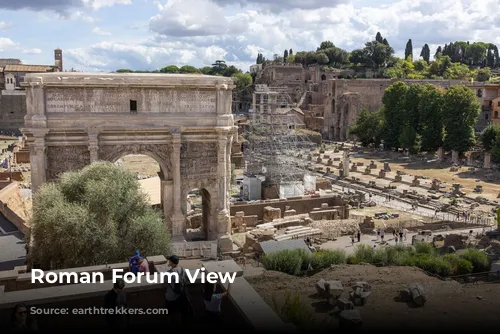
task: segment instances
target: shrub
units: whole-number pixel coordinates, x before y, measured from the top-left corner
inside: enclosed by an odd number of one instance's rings
[[[418,254],[411,258],[410,262],[415,266],[420,268],[432,274],[435,274],[443,277],[451,275],[453,272],[453,268],[451,264],[442,258],[434,256],[427,254]]]
[[[417,254],[426,254],[433,255],[435,254],[435,250],[433,246],[431,244],[423,242],[419,242],[415,244],[415,250]]]
[[[472,272],[477,273],[490,271],[490,263],[489,259],[485,253],[479,250],[475,249],[467,249],[463,255],[462,256],[463,259],[467,260],[472,263],[473,267],[473,268]]]
[[[385,265],[386,264],[390,264],[388,260],[388,249],[384,248],[380,248],[375,250],[372,259],[372,263],[375,264],[381,264]]]
[[[469,261],[465,259],[460,259],[457,265],[456,274],[459,275],[464,275],[472,273],[472,272],[474,268],[473,264]]]
[[[373,263],[374,256],[375,254],[375,250],[371,246],[363,244],[358,244],[360,245],[357,245],[354,253],[354,257],[358,259],[361,262],[369,263]]]
[[[313,269],[322,269],[327,268],[333,265],[346,264],[346,255],[344,251],[340,250],[321,250],[312,254],[311,263]]]
[[[307,270],[309,269],[309,265],[311,262],[311,255],[303,249],[295,249],[297,250],[292,250],[292,252],[296,252],[301,259],[302,261],[301,266],[301,270]]]
[[[286,322],[292,323],[301,329],[305,329],[310,327],[310,323],[313,317],[307,306],[300,299],[300,294],[297,292],[293,293],[286,293],[284,304],[280,307],[274,295],[273,298],[273,304],[275,312]]]
[[[360,264],[362,261],[358,258],[355,256],[351,255],[347,257],[347,261],[345,261],[349,264],[355,265],[356,264]]]
[[[301,271],[303,267],[304,261],[304,253],[306,254],[304,250],[284,250],[280,251],[274,252],[265,255],[262,260],[264,267],[268,270],[278,271],[286,273],[292,275],[298,275]]]

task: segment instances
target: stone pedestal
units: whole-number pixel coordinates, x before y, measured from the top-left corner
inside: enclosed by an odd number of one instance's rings
[[[382,168],[379,172],[379,178],[385,178],[386,176],[386,171],[383,169]]]
[[[413,187],[417,187],[420,186],[420,179],[419,181],[418,177],[415,176],[413,180],[412,181],[412,185]]]
[[[437,153],[437,157],[438,161],[442,161],[444,158],[444,149],[441,147],[439,147]]]
[[[484,168],[487,169],[491,169],[491,152],[485,152],[484,159]]]
[[[459,152],[457,151],[452,151],[452,162],[455,163],[459,163]]]

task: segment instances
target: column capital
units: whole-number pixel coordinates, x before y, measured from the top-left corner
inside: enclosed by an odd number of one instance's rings
[[[88,136],[93,138],[97,138],[100,132],[100,129],[97,127],[89,127],[87,130]]]
[[[228,88],[229,88],[227,84],[218,84],[215,86],[217,91],[224,90],[228,90]]]
[[[172,127],[168,128],[168,130],[172,135],[173,136],[180,136],[184,131],[184,127]]]
[[[49,133],[50,129],[46,128],[30,128],[32,129],[27,129],[28,133],[31,133],[35,139],[45,139],[45,136]]]
[[[232,129],[232,127],[217,127],[219,128],[215,128],[216,133],[220,135],[226,135],[230,133]]]

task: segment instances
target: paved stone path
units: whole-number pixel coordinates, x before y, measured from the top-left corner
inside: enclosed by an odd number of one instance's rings
[[[343,236],[334,241],[329,241],[321,245],[320,244],[320,249],[337,249],[344,250],[348,255],[353,254],[356,247],[359,243],[356,241],[353,246],[350,236]],[[376,235],[361,234],[361,244],[366,244],[372,246],[377,246],[380,244],[380,240],[378,240]],[[469,234],[470,229],[460,229],[462,230],[444,231],[438,231],[434,232],[434,235],[442,233],[447,234],[453,233],[454,234]],[[388,229],[389,232],[386,231],[384,238],[388,243],[388,244],[393,246],[396,245],[394,238],[392,234],[392,229]],[[411,232],[407,234],[407,239],[402,243],[405,245],[411,245],[411,241],[413,236],[418,234],[415,232]],[[474,234],[483,232],[485,230],[482,228],[473,228]],[[430,242],[432,240],[432,236],[428,236]]]

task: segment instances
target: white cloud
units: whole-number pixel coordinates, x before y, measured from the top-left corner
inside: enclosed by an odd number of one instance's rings
[[[17,44],[9,38],[1,37],[0,38],[0,52],[4,52],[8,50],[17,46]]]
[[[111,7],[115,5],[128,5],[132,4],[132,0],[82,0],[85,5],[85,6],[90,7],[96,10],[97,10],[104,7]]]
[[[41,54],[42,52],[42,50],[38,48],[34,48],[30,49],[22,49],[22,53],[27,54],[33,54],[31,55]]]
[[[12,27],[12,25],[13,24],[9,23],[3,21],[0,21],[0,30],[4,30],[8,29]]]
[[[379,30],[400,56],[404,53],[406,41],[412,38],[415,58],[419,56],[421,47],[426,43],[430,46],[432,56],[437,46],[459,40],[468,41],[500,42],[500,23],[492,12],[492,8],[500,8],[500,0],[376,0],[331,1],[317,0],[288,0],[284,6],[280,0],[240,0],[235,3],[227,0],[163,0],[154,2],[159,12],[150,19],[149,28],[156,35],[136,41],[117,41],[97,44],[72,50],[69,56],[76,68],[80,65],[90,69],[113,70],[122,67],[134,69],[155,69],[171,64],[183,65],[188,63],[197,66],[210,65],[216,59],[224,59],[231,64],[247,67],[260,51],[269,59],[275,53],[282,54],[283,50],[292,48],[295,52],[303,50],[314,50],[323,40],[330,40],[337,46],[350,50],[362,47],[364,43],[373,39]],[[273,7],[280,6],[280,14]]]
[[[110,32],[102,31],[99,27],[95,27],[92,31],[93,33],[103,36],[110,36],[111,34]]]

